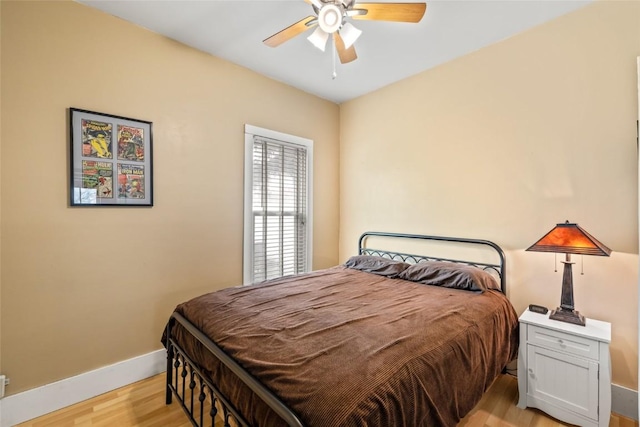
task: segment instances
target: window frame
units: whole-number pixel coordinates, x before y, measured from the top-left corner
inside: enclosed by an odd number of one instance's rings
[[[313,224],[313,140],[267,129],[245,124],[244,181],[244,197],[243,260],[243,285],[249,285],[253,283],[254,235],[253,194],[253,148],[255,136],[266,138],[277,141],[285,145],[289,145],[306,148],[307,175],[306,184],[307,201],[306,208],[306,272],[312,271]]]

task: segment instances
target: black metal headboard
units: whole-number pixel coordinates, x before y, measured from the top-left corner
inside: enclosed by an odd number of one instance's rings
[[[412,263],[417,263],[421,261],[445,261],[465,264],[491,271],[496,273],[500,279],[500,285],[502,293],[506,295],[506,259],[503,250],[496,244],[488,240],[422,235],[380,232],[365,232],[360,236],[358,244],[358,253],[361,255],[369,255],[380,256]],[[376,236],[407,239],[413,239],[450,242],[474,245],[490,246],[498,255],[500,260],[500,264],[494,264],[474,261],[451,259],[428,255],[418,255],[364,247],[365,239],[371,236]]]

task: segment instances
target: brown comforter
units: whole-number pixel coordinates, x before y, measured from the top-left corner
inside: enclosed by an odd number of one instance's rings
[[[476,403],[505,365],[515,357],[517,349],[517,316],[505,296],[495,291],[480,293],[424,285],[398,279],[391,279],[339,266],[295,277],[291,276],[252,286],[230,288],[201,296],[178,306],[175,310],[188,319],[280,398],[308,427],[360,426],[454,426]],[[174,335],[181,345],[206,372],[210,373],[223,392],[235,403],[251,425],[260,426],[282,425],[282,421],[218,362],[208,355],[177,326]]]

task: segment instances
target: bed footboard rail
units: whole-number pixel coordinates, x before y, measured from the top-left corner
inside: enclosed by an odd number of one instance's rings
[[[219,390],[211,379],[192,361],[175,341],[172,336],[172,329],[177,322],[192,336],[204,346],[211,354],[231,371],[291,427],[303,427],[302,421],[276,396],[249,373],[210,339],[183,316],[178,313],[174,312],[168,322],[166,329],[167,367],[166,380],[166,403],[170,404],[174,395],[190,419],[194,426],[205,426],[204,401],[209,397],[211,404],[206,425],[214,425],[216,415],[220,416],[224,422],[225,427],[231,426],[231,419],[238,426],[249,426],[249,424],[232,403]],[[194,395],[198,401],[194,403]],[[222,410],[221,414],[218,407]]]

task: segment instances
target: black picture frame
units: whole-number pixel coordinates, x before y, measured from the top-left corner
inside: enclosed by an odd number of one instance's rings
[[[132,207],[153,206],[153,165],[152,122],[76,108],[69,108],[70,124],[70,206],[127,206]]]

